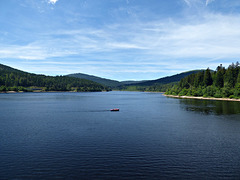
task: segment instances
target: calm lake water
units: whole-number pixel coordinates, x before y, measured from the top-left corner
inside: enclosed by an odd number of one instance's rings
[[[112,179],[222,179],[240,179],[240,102],[232,102],[197,100],[166,98],[159,93],[129,92],[100,92],[98,93],[34,93],[0,94],[0,179]],[[120,108],[120,112],[110,112],[110,108]]]

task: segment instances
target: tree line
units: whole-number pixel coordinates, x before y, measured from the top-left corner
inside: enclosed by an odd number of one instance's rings
[[[71,77],[63,76],[49,76],[32,74],[17,70],[11,68],[3,65],[1,65],[0,68],[0,90],[1,92],[6,91],[32,91],[36,89],[43,91],[79,91],[83,92],[94,91],[102,91],[106,90],[106,91],[110,90],[110,89],[100,84],[88,80]]]
[[[166,92],[167,90],[168,89],[172,87],[177,83],[175,82],[171,82],[173,83],[163,84],[157,83],[153,85],[149,86],[131,85],[126,86],[126,85],[119,86],[113,89],[116,89],[114,90],[127,91],[134,91],[151,92]]]
[[[189,96],[201,96],[205,97],[226,98],[240,98],[240,69],[239,62],[234,63],[236,64],[233,63],[226,68],[221,65],[223,64],[221,64],[217,67],[215,71],[212,71],[208,68],[204,71],[194,74],[192,74],[182,79],[181,79],[179,83],[166,91],[166,94],[170,95]]]

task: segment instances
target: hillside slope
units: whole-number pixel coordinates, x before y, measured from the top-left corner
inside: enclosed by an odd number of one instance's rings
[[[183,78],[189,75],[199,73],[197,72],[201,72],[204,70],[193,70],[195,71],[191,71],[185,72],[171,76],[160,78],[155,80],[151,80],[133,84],[122,85],[117,87],[118,90],[131,91],[142,91],[159,92],[163,92],[167,91],[167,89],[171,88],[175,85]]]
[[[119,81],[103,78],[97,76],[91,75],[80,73],[74,73],[76,74],[71,74],[67,75],[67,76],[79,78],[90,80],[101,84],[109,87],[115,87],[123,85],[129,85],[139,83],[145,82],[144,80],[142,81],[130,81],[132,80],[126,81]]]
[[[115,87],[121,85],[121,82],[114,80],[112,80],[108,79],[95,76],[91,75],[89,75],[81,73],[76,73],[74,74],[70,74],[66,76],[72,77],[84,79],[90,80],[101,84],[109,87]]]
[[[178,82],[183,78],[192,74],[194,74],[202,71],[204,70],[192,70],[194,71],[189,71],[174,75],[161,78],[154,80],[147,81],[139,83],[132,84],[130,85],[145,86],[152,86],[156,84],[167,84],[171,83]]]
[[[51,76],[39,75],[30,73],[15,69],[11,67],[1,64],[0,65],[0,91],[26,91],[31,90],[36,88],[39,89],[43,91],[98,91],[109,90],[109,89],[102,85],[98,83],[89,80],[63,76],[55,76],[57,77]]]

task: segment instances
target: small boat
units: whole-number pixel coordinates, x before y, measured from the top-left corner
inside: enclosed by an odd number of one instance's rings
[[[115,109],[111,109],[110,111],[119,111],[119,108],[113,108]]]

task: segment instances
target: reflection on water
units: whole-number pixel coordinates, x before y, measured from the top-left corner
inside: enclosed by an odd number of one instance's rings
[[[180,100],[181,108],[182,108],[188,111],[192,111],[201,113],[206,114],[227,115],[236,114],[240,114],[240,102],[229,101],[225,101],[207,100],[187,99],[182,99]]]

